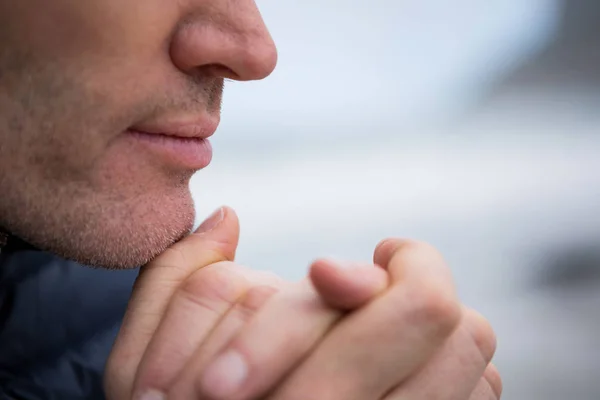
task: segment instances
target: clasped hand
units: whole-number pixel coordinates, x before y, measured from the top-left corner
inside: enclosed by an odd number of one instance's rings
[[[169,249],[142,270],[134,288],[126,316],[106,368],[105,383],[108,398],[112,400],[208,399],[213,400],[484,400],[501,398],[501,380],[491,361],[495,348],[495,334],[483,317],[460,304],[456,296],[450,272],[440,254],[428,244],[389,238],[375,248],[373,264],[358,263],[343,266],[332,260],[317,260],[311,266],[309,276],[301,282],[287,282],[272,274],[248,269],[233,262],[239,235],[238,219],[232,209],[224,208],[217,212],[194,233]]]

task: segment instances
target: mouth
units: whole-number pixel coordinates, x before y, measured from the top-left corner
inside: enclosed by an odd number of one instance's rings
[[[174,168],[197,171],[208,166],[212,159],[212,147],[208,139],[216,131],[219,120],[204,119],[204,120],[191,122],[171,121],[136,125],[126,130],[126,135],[164,163]]]

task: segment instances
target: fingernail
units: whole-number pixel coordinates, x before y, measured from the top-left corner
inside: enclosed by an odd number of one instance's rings
[[[196,231],[198,233],[206,233],[211,231],[217,227],[221,223],[224,218],[224,211],[223,206],[210,215],[198,228]]]
[[[137,400],[166,400],[166,395],[161,392],[155,390],[151,390],[146,392],[141,396],[139,398],[138,396]]]
[[[228,351],[216,359],[207,369],[202,379],[201,383],[202,389],[207,396],[218,398],[225,398],[236,392],[244,382],[248,374],[248,367],[243,357],[238,352],[232,351]]]

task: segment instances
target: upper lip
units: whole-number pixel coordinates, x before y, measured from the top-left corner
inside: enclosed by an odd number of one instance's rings
[[[219,124],[219,118],[211,117],[203,118],[186,118],[157,120],[138,124],[131,127],[130,130],[151,134],[162,135],[184,138],[197,138],[206,139],[214,134]]]

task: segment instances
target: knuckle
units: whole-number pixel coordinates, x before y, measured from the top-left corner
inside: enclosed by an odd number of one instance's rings
[[[394,251],[389,263],[388,268],[391,273],[400,277],[405,275],[409,271],[415,271],[424,270],[430,273],[434,270],[436,277],[445,279],[450,282],[452,281],[450,270],[445,261],[443,256],[435,247],[428,243],[414,240],[404,240]]]
[[[409,311],[412,320],[418,323],[426,326],[433,330],[437,335],[444,337],[449,336],[456,328],[459,324],[461,316],[461,306],[453,291],[436,284],[424,284],[417,289],[413,290],[412,296],[408,296],[411,300],[411,304]]]
[[[394,258],[407,256],[413,254],[432,251],[437,254],[437,250],[432,246],[425,242],[411,239],[395,238],[388,238],[379,242],[375,249],[374,256],[374,262],[384,267],[394,259]]]
[[[276,288],[282,288],[285,284],[285,280],[280,277],[276,274],[270,271],[257,271],[253,270],[251,274],[250,279],[253,283],[259,286],[270,286]]]
[[[249,289],[241,300],[237,305],[247,314],[252,314],[259,310],[271,297],[279,291],[277,288],[270,286],[262,285],[264,286],[256,286]]]
[[[434,246],[426,242],[410,239],[389,238],[382,241],[377,245],[374,255],[374,262],[383,267],[392,270],[400,268],[408,263],[412,263],[417,262],[421,264],[424,262],[447,269],[443,256]]]
[[[410,259],[420,258],[424,258],[441,261],[443,262],[443,257],[439,251],[432,245],[426,242],[415,240],[409,240],[403,240],[401,244],[397,249],[395,254],[400,254]]]
[[[495,333],[490,323],[480,314],[473,310],[467,310],[465,317],[466,328],[484,360],[487,364],[492,359],[495,353],[497,345],[497,341]]]
[[[247,282],[243,275],[237,272],[237,267],[228,264],[231,263],[217,263],[204,268],[197,271],[188,278],[178,289],[177,296],[194,305],[214,311],[222,312],[223,304],[230,308],[238,300],[247,288]]]
[[[495,395],[497,399],[501,399],[500,398],[502,394],[503,386],[502,379],[499,372],[494,364],[489,364],[485,371],[484,376]]]
[[[470,396],[468,400],[499,400],[500,396],[495,393],[495,391],[485,377],[482,377],[477,384]]]
[[[462,315],[461,305],[456,295],[451,274],[440,252],[430,244],[421,241],[411,240],[403,240],[396,249],[390,263],[390,272],[400,277],[401,286],[406,292],[406,296],[409,302],[408,308],[409,318],[413,321],[426,327],[437,337],[447,337],[456,329],[460,322]]]

